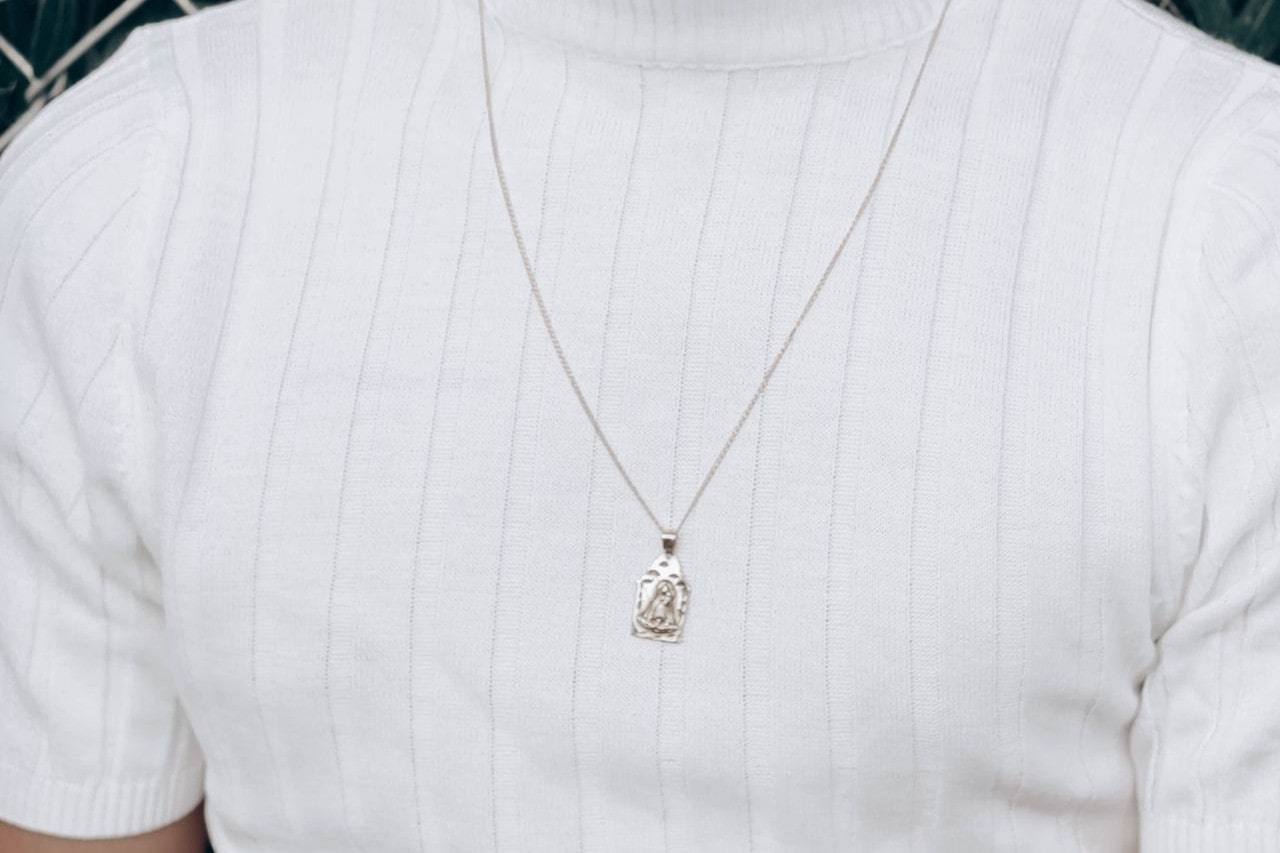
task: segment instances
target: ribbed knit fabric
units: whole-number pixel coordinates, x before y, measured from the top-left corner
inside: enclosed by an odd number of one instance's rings
[[[1280,72],[1136,0],[954,0],[886,177],[819,300],[687,524],[677,546],[692,592],[681,644],[630,636],[636,582],[662,545],[575,401],[531,299],[495,181],[484,121],[476,6],[472,0],[243,0],[137,31],[106,65],[53,101],[0,158],[0,818],[38,831],[88,838],[143,832],[181,817],[201,800],[218,852],[495,851],[1277,853],[1280,832]],[[570,363],[630,473],[665,521],[679,518],[823,269],[871,180],[941,7],[939,0],[488,0],[497,121],[515,204]]]

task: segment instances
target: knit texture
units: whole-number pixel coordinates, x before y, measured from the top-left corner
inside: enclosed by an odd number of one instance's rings
[[[218,852],[516,851],[1280,853],[1280,72],[1136,0],[954,0],[892,160],[832,277],[689,521],[676,548],[692,591],[681,644],[630,636],[635,584],[662,544],[581,412],[540,323],[498,194],[484,120],[476,5],[470,0],[240,0],[135,32],[108,63],[49,104],[0,157],[0,819],[43,832],[93,839],[143,832],[179,818],[201,801]],[[940,10],[941,0],[562,0],[486,0],[497,124],[515,207],[568,359],[628,470],[658,513],[678,520],[831,256],[874,173]]]

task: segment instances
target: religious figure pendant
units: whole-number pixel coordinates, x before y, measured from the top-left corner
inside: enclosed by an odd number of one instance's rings
[[[683,577],[679,561],[674,555],[675,533],[664,532],[662,536],[664,552],[638,580],[631,632],[633,636],[667,642],[680,642],[689,594],[689,587]]]

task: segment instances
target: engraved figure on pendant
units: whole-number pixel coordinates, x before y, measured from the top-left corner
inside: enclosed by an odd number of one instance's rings
[[[660,633],[669,633],[677,627],[675,615],[674,599],[675,595],[674,588],[669,580],[664,579],[659,581],[655,590],[648,604],[642,612],[639,621],[651,630]]]
[[[639,637],[670,642],[679,641],[688,598],[688,586],[682,576],[678,560],[672,555],[666,555],[656,560],[637,582],[637,594],[632,626],[632,634]]]

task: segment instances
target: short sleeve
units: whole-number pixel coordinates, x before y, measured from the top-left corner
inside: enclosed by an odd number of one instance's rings
[[[133,480],[134,434],[143,397],[132,361],[133,307],[149,294],[175,194],[182,140],[174,130],[181,89],[175,87],[168,30],[154,24],[134,31],[106,63],[45,106],[0,158],[0,820],[37,832],[91,840],[143,833],[179,819],[198,805],[203,795],[204,761],[175,690],[164,619],[161,577],[140,534],[145,489]]]
[[[1142,853],[1278,853],[1280,849],[1280,93],[1274,79],[1232,111],[1210,149],[1213,160],[1192,173],[1197,188],[1170,232],[1172,268],[1159,283],[1173,308],[1158,328],[1171,337],[1168,380],[1157,384],[1154,392],[1169,395],[1168,421],[1156,424],[1156,433],[1171,435],[1166,495],[1170,503],[1168,564],[1156,572],[1155,666],[1143,682],[1131,741],[1134,751]]]

